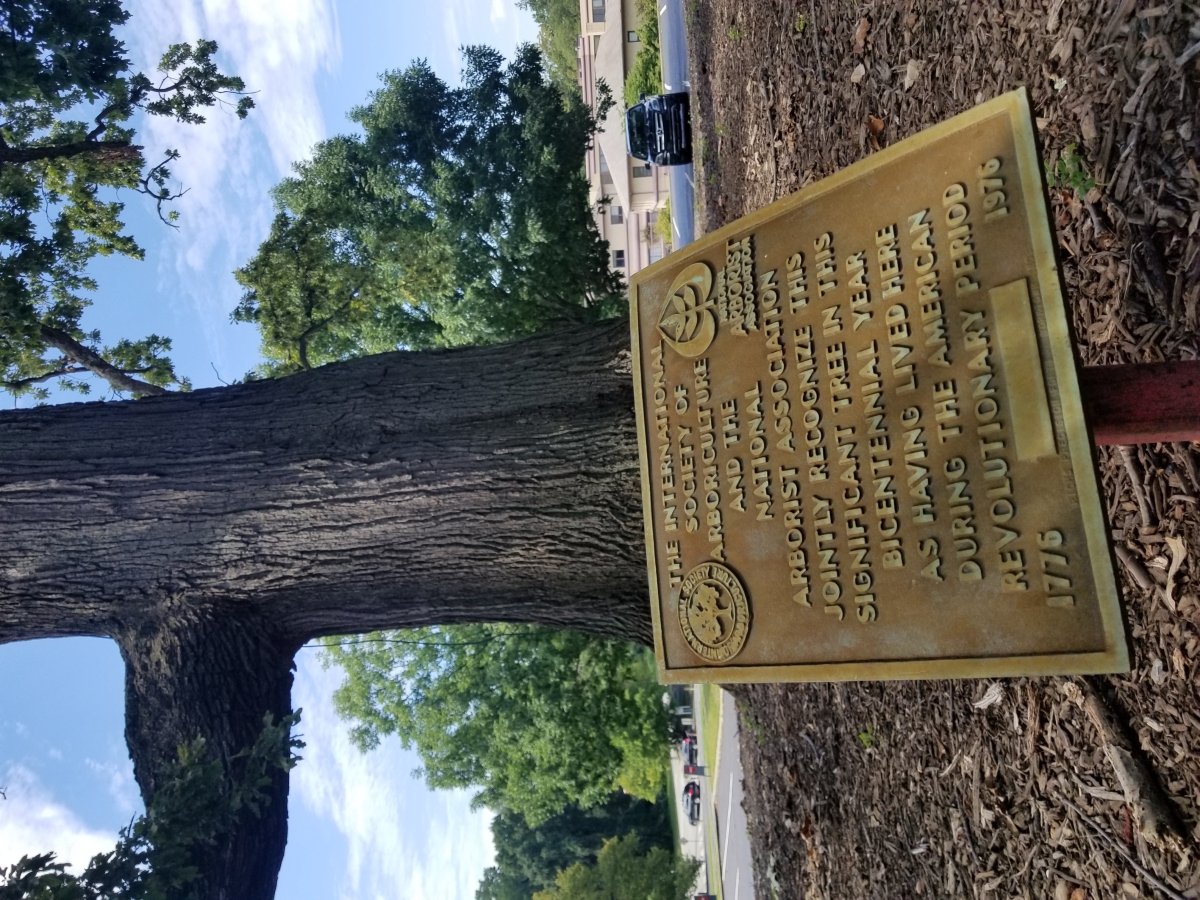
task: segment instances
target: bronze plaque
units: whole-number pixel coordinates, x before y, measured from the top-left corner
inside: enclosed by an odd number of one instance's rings
[[[1027,96],[1020,90],[981,105],[723,228],[632,277],[630,293],[649,576],[660,675],[666,682],[820,680],[1031,675],[1125,671],[1128,658],[1092,447],[1082,410],[1071,337],[1056,266]]]

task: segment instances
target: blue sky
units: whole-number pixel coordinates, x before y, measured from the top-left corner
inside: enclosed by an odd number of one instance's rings
[[[254,329],[229,323],[229,314],[241,293],[230,272],[248,258],[266,235],[272,214],[268,191],[318,140],[349,129],[344,113],[364,101],[379,72],[424,56],[442,77],[456,82],[461,44],[487,43],[510,55],[516,44],[537,39],[533,20],[509,0],[153,0],[127,0],[133,15],[125,37],[135,65],[149,71],[167,43],[204,37],[219,41],[223,67],[244,77],[259,106],[245,122],[218,110],[198,129],[152,120],[138,133],[149,159],[169,147],[183,153],[173,172],[189,193],[178,203],[180,229],[167,229],[140,197],[128,197],[125,220],[146,251],[146,260],[104,259],[91,271],[101,284],[95,304],[83,321],[110,342],[153,332],[173,338],[176,368],[199,388],[244,375],[260,358]],[[303,710],[304,760],[292,775],[290,840],[281,876],[278,900],[468,899],[492,853],[487,813],[471,811],[468,793],[428,791],[412,774],[419,760],[392,740],[366,756],[351,747],[330,703],[340,673],[321,669],[314,650],[302,650],[293,700]],[[0,867],[27,853],[57,850],[64,859],[80,862],[113,844],[117,830],[142,809],[123,739],[123,669],[115,644],[101,639],[62,639],[0,646],[0,790]]]

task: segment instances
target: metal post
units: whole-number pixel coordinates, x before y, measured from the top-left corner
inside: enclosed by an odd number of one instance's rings
[[[1159,363],[1085,367],[1080,370],[1080,387],[1087,418],[1096,445],[1111,445],[1187,441],[1200,441],[1200,360]]]

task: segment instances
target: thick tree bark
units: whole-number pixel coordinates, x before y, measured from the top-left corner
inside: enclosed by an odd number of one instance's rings
[[[136,617],[115,633],[126,667],[126,738],[135,767],[135,776],[147,801],[162,783],[163,767],[175,757],[179,744],[200,735],[231,777],[240,777],[243,761],[234,757],[254,744],[268,712],[277,723],[290,713],[291,661],[298,646],[280,637],[269,620],[241,609],[193,602],[167,603],[155,615]],[[276,769],[266,793],[271,800],[259,816],[245,810],[229,836],[201,858],[202,895],[215,900],[273,897],[286,843],[288,774]]]
[[[66,158],[86,154],[93,154],[102,163],[124,163],[139,160],[143,147],[124,141],[97,141],[92,138],[65,144],[30,147],[10,147],[5,144],[0,147],[0,165],[7,163],[18,164]]]
[[[395,627],[485,621],[540,623],[648,643],[651,635],[626,322],[619,320],[495,347],[370,357],[271,381],[116,403],[92,403],[0,413],[0,642],[65,635],[107,635],[118,639],[128,667],[127,736],[143,796],[153,796],[156,775],[180,743],[202,735],[226,757],[251,743],[266,713],[287,714],[291,655],[311,637]],[[215,896],[271,897],[286,831],[286,779],[281,778],[268,816],[245,826],[205,871]]]
[[[110,635],[131,619],[171,603],[222,603],[259,611],[289,640],[391,627],[487,620],[537,622],[648,642],[650,631],[643,558],[639,481],[625,325],[608,322],[496,347],[369,357],[277,380],[118,403],[87,403],[0,413],[0,543],[6,561],[0,586],[0,641],[71,634]]]

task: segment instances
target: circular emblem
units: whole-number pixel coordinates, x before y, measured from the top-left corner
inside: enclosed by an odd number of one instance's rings
[[[678,614],[681,627],[688,644],[694,652],[709,662],[724,662],[736,656],[744,645],[750,627],[750,612],[745,591],[739,579],[729,568],[717,563],[705,562],[692,569],[683,580],[678,594]]]
[[[698,357],[707,350],[716,333],[716,320],[710,295],[713,279],[711,270],[706,263],[700,262],[685,267],[676,277],[670,288],[660,316],[658,328],[666,343],[684,357]]]

